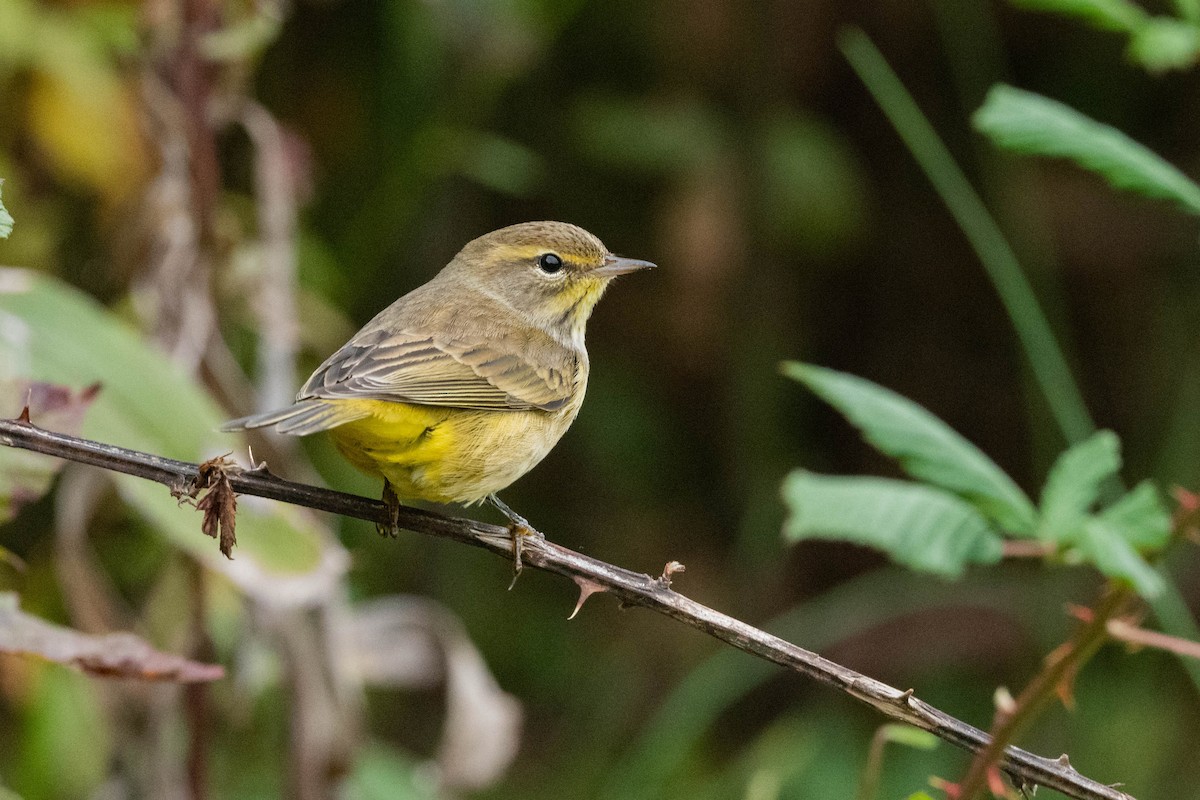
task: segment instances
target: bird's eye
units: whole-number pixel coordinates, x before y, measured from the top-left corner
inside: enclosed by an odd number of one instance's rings
[[[560,271],[564,265],[562,260],[557,254],[551,253],[545,253],[540,256],[537,263],[539,268],[545,273],[550,274],[554,274]]]

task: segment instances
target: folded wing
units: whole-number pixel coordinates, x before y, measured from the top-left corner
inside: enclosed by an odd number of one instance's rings
[[[502,339],[489,342],[470,342],[417,333],[377,331],[355,339],[331,356],[313,375],[299,393],[298,399],[375,399],[460,408],[494,410],[557,410],[570,400],[578,366],[578,356],[556,343],[524,342]]]

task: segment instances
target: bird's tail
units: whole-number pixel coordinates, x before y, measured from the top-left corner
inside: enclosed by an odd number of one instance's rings
[[[307,435],[330,429],[355,420],[369,416],[370,412],[353,403],[312,398],[300,401],[289,407],[236,419],[224,423],[219,430],[228,432],[254,428],[273,427],[277,433],[300,436]]]

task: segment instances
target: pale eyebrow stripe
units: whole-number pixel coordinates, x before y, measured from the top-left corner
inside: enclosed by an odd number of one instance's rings
[[[578,266],[588,264],[590,259],[575,252],[544,245],[527,244],[519,245],[502,245],[497,248],[497,256],[505,260],[531,260],[545,253],[554,253],[561,258]]]
[[[549,252],[554,252],[558,255],[558,251],[544,246],[543,245],[505,245],[500,248],[498,254],[503,258],[516,260],[531,259],[544,253]],[[566,257],[559,253],[560,257]]]

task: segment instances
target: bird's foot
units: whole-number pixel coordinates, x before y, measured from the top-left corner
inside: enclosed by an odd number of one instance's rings
[[[376,523],[376,530],[380,536],[392,538],[396,538],[399,530],[399,512],[400,502],[390,483],[385,479],[381,500],[388,507],[389,515],[389,520],[387,524],[381,523]]]
[[[529,537],[545,541],[545,535],[528,525],[514,522],[508,527],[512,538],[513,566],[513,576],[508,588],[510,592],[515,585],[523,569],[523,563],[522,556],[525,538]]]
[[[525,537],[531,537],[541,540],[545,539],[544,535],[533,527],[525,518],[514,511],[494,494],[487,496],[487,501],[504,514],[510,521],[509,529],[512,540],[513,566],[513,577],[509,587],[510,591],[515,585],[523,569],[523,563],[522,556]]]

